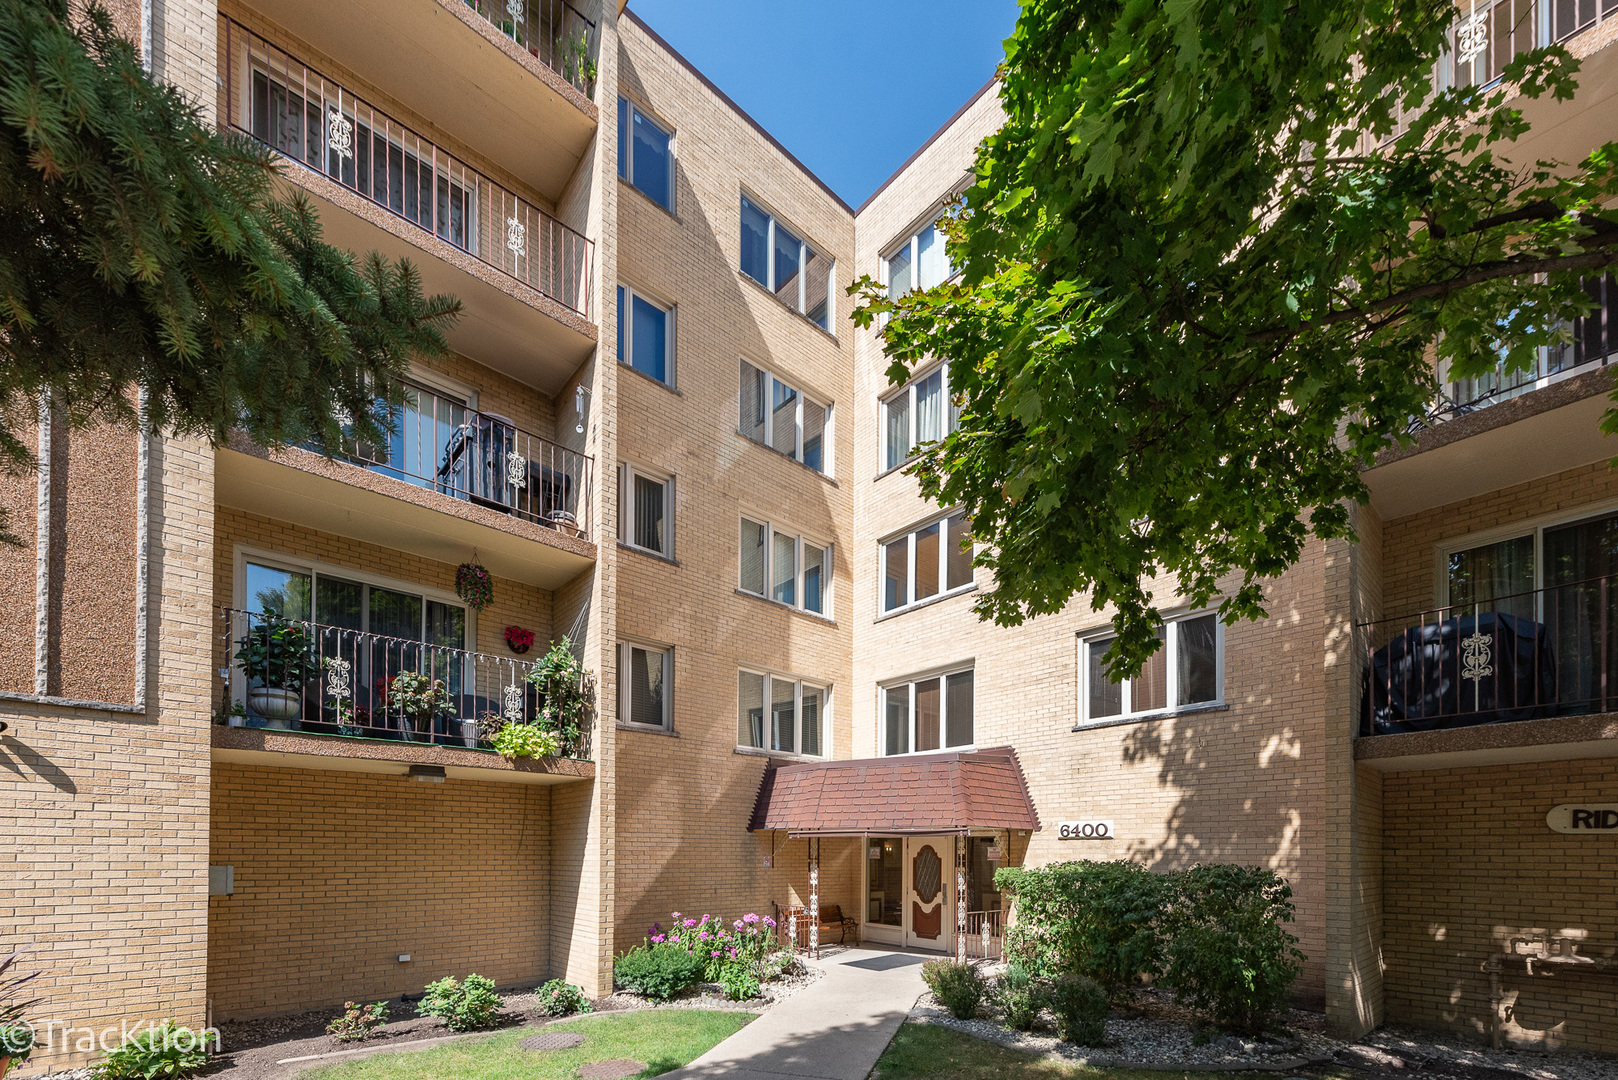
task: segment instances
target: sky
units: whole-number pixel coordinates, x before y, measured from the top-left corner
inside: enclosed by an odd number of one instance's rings
[[[629,8],[690,61],[848,203],[856,208],[993,75],[1018,14],[1015,0],[632,0]]]

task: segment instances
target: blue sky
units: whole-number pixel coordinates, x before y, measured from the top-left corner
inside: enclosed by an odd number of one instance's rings
[[[1014,27],[1019,6],[1014,0],[630,0],[630,9],[688,59],[851,205],[856,207],[989,78],[1003,55],[1002,43]]]

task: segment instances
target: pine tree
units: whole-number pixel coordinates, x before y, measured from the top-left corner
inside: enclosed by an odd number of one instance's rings
[[[411,357],[446,354],[445,331],[461,312],[458,299],[425,295],[414,267],[374,253],[359,259],[322,241],[318,220],[306,197],[278,195],[274,155],[253,141],[215,130],[179,91],[152,78],[99,3],[70,14],[67,0],[0,0],[0,468],[28,469],[33,453],[18,433],[36,420],[41,396],[48,396],[59,422],[145,424],[154,432],[202,437],[218,444],[239,430],[267,448],[303,442],[333,453],[345,440],[385,441],[388,411],[377,403],[397,400],[397,383]]]

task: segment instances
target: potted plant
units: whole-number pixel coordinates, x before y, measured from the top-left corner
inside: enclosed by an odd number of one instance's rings
[[[515,625],[505,627],[504,635],[506,643],[514,654],[522,655],[529,651],[535,640],[534,632]]]
[[[537,719],[540,727],[556,733],[562,750],[575,751],[579,748],[581,735],[591,719],[595,692],[595,679],[574,654],[570,640],[565,637],[556,642],[528,675],[528,680],[539,692],[541,705]]]
[[[240,639],[235,659],[241,663],[248,684],[247,701],[251,710],[266,719],[268,727],[288,730],[301,713],[304,683],[313,666],[312,650],[308,635],[300,624],[269,616]]]
[[[430,741],[433,720],[446,709],[449,697],[445,682],[423,673],[406,671],[395,676],[388,688],[388,703],[401,714],[401,729],[407,741]]]

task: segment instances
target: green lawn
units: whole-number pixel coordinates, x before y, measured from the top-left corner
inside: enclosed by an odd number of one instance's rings
[[[940,1026],[909,1022],[902,1026],[872,1072],[870,1080],[1182,1080],[1280,1080],[1278,1073],[1220,1073],[1086,1068],[995,1045],[966,1034]],[[1297,1074],[1320,1080],[1350,1080],[1349,1071],[1308,1069]]]
[[[299,1080],[565,1080],[576,1077],[580,1065],[610,1059],[630,1059],[648,1064],[641,1076],[655,1076],[686,1064],[754,1019],[751,1014],[681,1009],[664,1009],[578,1017],[546,1027],[547,1031],[577,1031],[587,1036],[584,1045],[568,1050],[528,1051],[517,1048],[516,1042],[542,1029],[527,1027],[441,1045],[427,1050],[386,1053],[302,1073]]]

